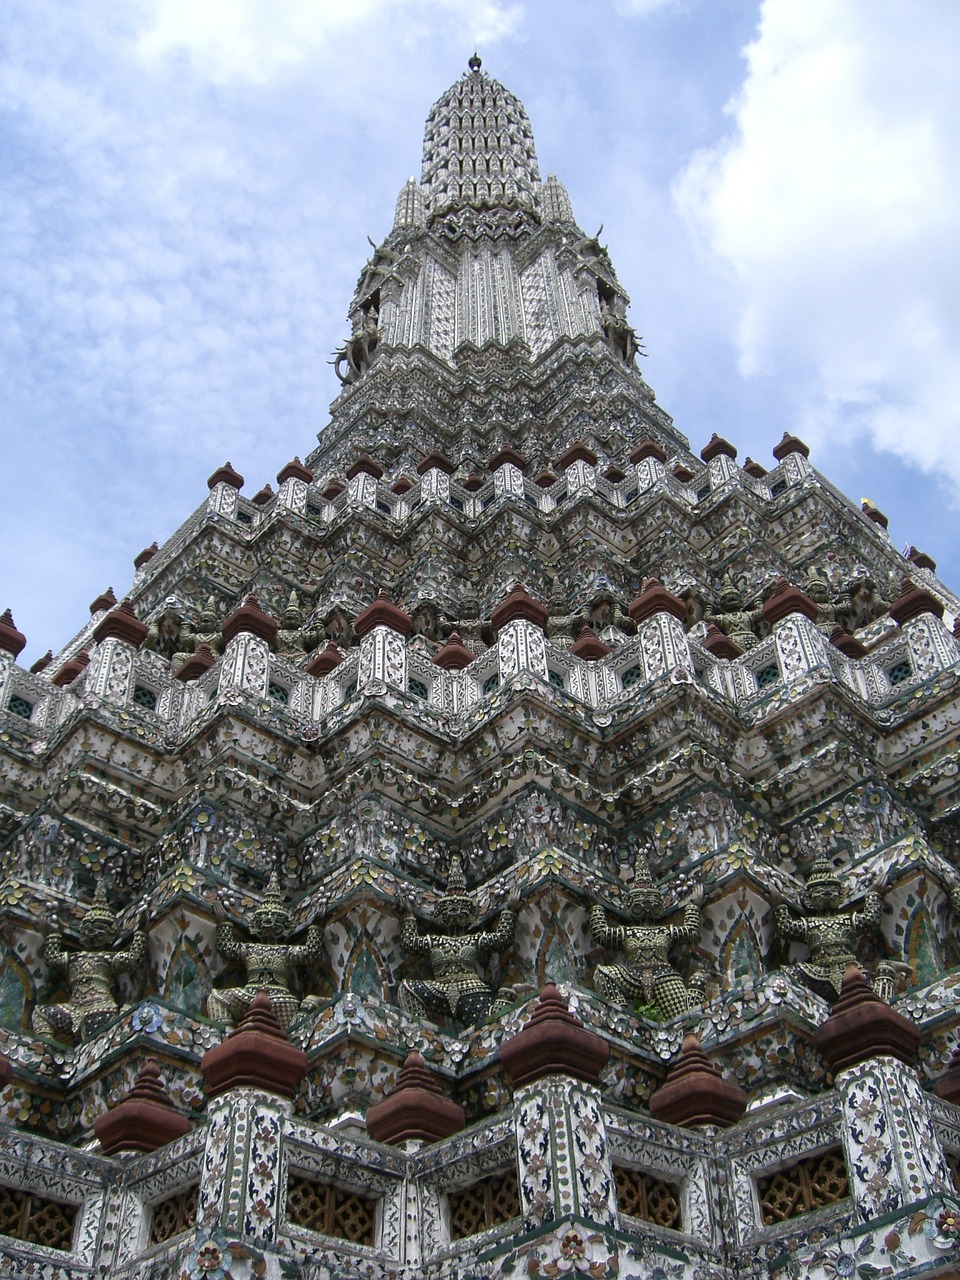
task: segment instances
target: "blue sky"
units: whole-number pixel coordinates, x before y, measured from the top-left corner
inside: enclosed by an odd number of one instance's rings
[[[476,42],[487,70],[525,101],[543,170],[566,183],[581,227],[603,233],[649,353],[643,372],[697,451],[715,430],[764,464],[785,429],[806,437],[815,464],[856,499],[867,495],[889,515],[894,541],[928,550],[948,585],[960,586],[960,256],[957,251],[960,180],[960,4],[949,0],[565,0],[201,0],[7,0],[0,38],[0,148],[2,155],[0,326],[4,500],[0,508],[0,599],[29,638],[25,661],[62,646],[87,618],[87,603],[110,584],[120,595],[132,582],[132,556],[155,539],[162,543],[206,495],[205,477],[229,457],[255,493],[292,455],[310,452],[338,387],[327,360],[346,333],[345,311],[369,245],[389,232],[398,189],[419,170],[423,123],[430,105],[461,72]]]

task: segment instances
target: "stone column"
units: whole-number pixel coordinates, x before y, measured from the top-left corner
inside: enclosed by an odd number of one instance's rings
[[[492,612],[491,621],[497,636],[499,671],[502,682],[523,671],[528,671],[545,681],[549,678],[544,633],[548,616],[546,608],[530,596],[521,586],[517,586]]]
[[[218,1228],[251,1241],[267,1244],[275,1241],[286,1194],[280,1180],[281,1137],[285,1118],[291,1114],[293,1097],[308,1068],[306,1055],[287,1041],[264,993],[256,995],[245,1017],[226,1039],[205,1054],[201,1062],[209,1099],[207,1138],[201,1173],[198,1224],[207,1231]]]
[[[11,612],[8,608],[0,617],[0,706],[6,706],[7,696],[7,686],[11,672],[16,663],[16,659],[26,644],[26,637],[15,626]]]
[[[149,628],[137,618],[129,599],[124,599],[118,607],[106,615],[96,627],[93,634],[97,647],[87,669],[85,688],[87,692],[117,706],[126,705],[131,699],[134,672],[134,655],[146,636]]]
[[[210,492],[207,502],[208,509],[231,519],[235,518],[237,512],[239,491],[244,483],[243,477],[233,469],[231,463],[227,462],[224,466],[219,468],[207,480]]]
[[[424,502],[448,501],[450,496],[450,476],[455,469],[454,464],[438,452],[427,456],[418,463],[417,470],[421,478],[420,496]]]
[[[930,1102],[920,1086],[916,1071],[894,1057],[880,1056],[869,1059],[837,1075],[836,1084],[841,1103],[843,1146],[857,1217],[864,1222],[920,1202],[934,1195],[955,1194],[933,1120]]]
[[[684,602],[670,592],[654,577],[646,581],[642,592],[628,607],[629,616],[637,623],[641,644],[641,652],[646,682],[680,668],[692,674],[693,665],[687,636],[682,623],[687,610]]]
[[[901,596],[890,605],[889,615],[898,625],[906,638],[914,670],[918,676],[927,677],[955,665],[960,657],[960,649],[954,636],[943,623],[944,605],[925,588],[916,586],[909,578],[903,578]]]
[[[828,657],[826,638],[815,625],[819,610],[817,604],[802,591],[781,578],[777,583],[773,593],[763,605],[762,612],[764,619],[773,629],[778,664],[784,683],[790,683],[819,670],[826,676],[832,676],[833,670]]]
[[[383,473],[383,468],[370,457],[361,457],[347,471],[349,498],[356,504],[374,508],[377,500],[377,484]]]
[[[663,483],[665,478],[665,464],[667,457],[666,451],[655,441],[645,437],[630,454],[630,461],[635,465],[635,475],[639,491],[643,491],[655,485]]]
[[[596,454],[584,444],[576,443],[558,459],[558,466],[564,471],[567,489],[571,495],[582,489],[596,489],[596,474],[595,469],[598,459]]]
[[[534,1231],[573,1215],[605,1227],[617,1225],[615,1186],[598,1081],[610,1053],[606,1042],[589,1031],[569,1011],[555,984],[548,983],[530,1023],[501,1046],[501,1062],[513,1082],[520,1190],[525,1230]]]
[[[308,487],[313,480],[313,473],[296,457],[277,473],[278,491],[276,505],[302,515],[306,514]]]
[[[707,464],[711,488],[716,489],[731,480],[739,478],[739,469],[736,464],[737,449],[715,432],[708,443],[701,452],[701,457]]]
[[[407,668],[406,639],[412,627],[412,618],[395,605],[384,590],[371,606],[359,615],[354,624],[354,632],[360,640],[360,654],[358,674],[358,689],[373,681],[380,681],[405,692],[407,687]]]
[[[269,681],[270,648],[278,629],[278,622],[261,610],[255,596],[251,594],[247,596],[242,605],[224,621],[222,632],[225,645],[219,677],[219,693],[231,688],[239,688],[256,697],[267,697]]]
[[[523,473],[527,463],[511,449],[502,449],[495,455],[490,464],[493,475],[495,497],[507,496],[524,497]]]
[[[921,1088],[914,1064],[920,1040],[920,1029],[877,997],[856,965],[850,965],[845,973],[841,994],[828,1019],[817,1029],[814,1042],[833,1070],[841,1105],[843,1147],[857,1216],[863,1223],[917,1204],[934,1196],[953,1192],[950,1176],[933,1121],[931,1104]]]

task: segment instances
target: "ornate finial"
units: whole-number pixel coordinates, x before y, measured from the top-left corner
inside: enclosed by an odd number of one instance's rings
[[[650,889],[656,887],[651,874],[645,852],[639,848],[635,855],[634,868],[630,888],[635,889]]]
[[[296,630],[302,626],[303,616],[300,606],[297,590],[291,590],[287,605],[282,616],[282,622],[284,627],[289,630]]]
[[[451,855],[450,866],[447,883],[447,895],[463,896],[466,891],[466,884],[461,855],[458,851]]]
[[[483,62],[475,51],[468,62],[469,69],[474,73],[478,73],[480,70]]]

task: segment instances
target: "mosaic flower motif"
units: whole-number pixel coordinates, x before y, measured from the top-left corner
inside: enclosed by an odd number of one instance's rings
[[[162,1025],[162,1017],[160,1009],[150,1002],[144,1001],[134,1010],[131,1021],[135,1030],[152,1033],[160,1029]]]
[[[611,1273],[610,1264],[616,1260],[609,1256],[603,1237],[598,1235],[584,1236],[576,1230],[569,1230],[560,1238],[557,1256],[542,1264],[541,1270],[543,1275],[551,1277],[573,1273],[589,1276],[596,1280],[601,1280]]]
[[[830,1280],[843,1280],[854,1275],[856,1270],[856,1258],[851,1254],[841,1249],[824,1258],[824,1271]]]
[[[195,1256],[195,1269],[201,1276],[209,1277],[218,1272],[223,1275],[224,1256],[218,1245],[212,1241],[207,1241],[200,1245]]]
[[[945,1209],[938,1214],[937,1225],[938,1230],[942,1235],[954,1237],[960,1236],[960,1213],[949,1209]]]

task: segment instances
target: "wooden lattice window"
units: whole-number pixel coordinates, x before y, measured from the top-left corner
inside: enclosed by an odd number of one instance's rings
[[[58,1250],[67,1251],[71,1249],[78,1206],[48,1199],[27,1191],[0,1186],[0,1233],[12,1238]]]
[[[944,1154],[947,1165],[949,1169],[952,1183],[955,1191],[960,1195],[960,1154],[953,1152],[945,1151]]]
[[[152,1210],[150,1229],[150,1245],[160,1244],[195,1227],[197,1222],[198,1202],[198,1187],[196,1184],[154,1205]]]
[[[453,1191],[448,1194],[451,1239],[456,1241],[510,1221],[520,1216],[521,1211],[517,1176],[515,1170],[508,1170],[481,1180],[459,1191]]]
[[[641,1170],[615,1165],[613,1169],[617,1201],[620,1212],[658,1225],[676,1230],[682,1230],[682,1215],[679,1194],[679,1187],[675,1184],[661,1180]]]
[[[315,1181],[298,1175],[291,1175],[288,1184],[286,1215],[291,1223],[309,1230],[364,1245],[374,1245],[376,1240],[376,1224],[377,1200],[327,1183]]]
[[[835,1147],[758,1179],[757,1187],[763,1224],[769,1226],[785,1221],[819,1208],[840,1202],[850,1195],[848,1176],[840,1147]]]

